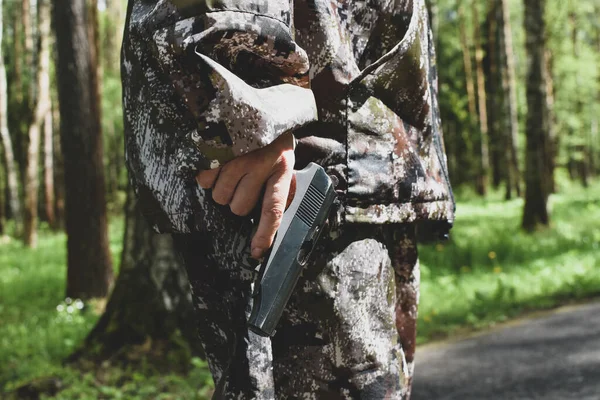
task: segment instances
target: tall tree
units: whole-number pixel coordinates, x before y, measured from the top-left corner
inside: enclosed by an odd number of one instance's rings
[[[505,128],[506,136],[504,141],[505,147],[505,155],[507,166],[506,199],[512,199],[512,189],[516,190],[516,195],[520,197],[521,193],[520,181],[521,177],[519,165],[518,148],[518,119],[517,102],[516,79],[513,42],[512,37],[512,28],[510,18],[509,0],[500,0],[502,5],[500,9],[502,18],[501,41],[503,45],[502,58],[503,87],[505,110]]]
[[[2,162],[0,162],[0,237],[4,235],[5,231],[5,202],[4,198],[6,192],[4,182],[4,168]],[[1,155],[0,158],[1,161]]]
[[[547,202],[549,194],[548,164],[547,155],[549,127],[549,118],[547,98],[547,88],[544,69],[546,36],[545,31],[545,0],[524,0],[525,10],[524,26],[526,34],[526,47],[528,62],[528,68],[526,85],[528,109],[527,113],[526,132],[527,143],[526,148],[526,187],[524,211],[522,224],[523,228],[530,231],[541,225],[549,225],[549,216],[547,208]]]
[[[46,114],[44,122],[44,206],[46,218],[48,223],[53,229],[56,227],[55,210],[55,203],[54,166],[54,129],[52,117],[52,110],[50,109]]]
[[[546,78],[546,87],[549,118],[548,151],[548,176],[550,180],[549,187],[550,193],[556,193],[556,184],[554,174],[556,166],[556,158],[558,153],[559,139],[557,132],[555,128],[556,122],[556,116],[554,112],[555,97],[554,90],[553,67],[553,57],[549,49],[546,49],[544,63],[544,70]]]
[[[93,124],[101,131],[102,110],[101,107],[101,99],[100,82],[102,75],[102,63],[100,62],[99,43],[99,32],[98,9],[98,0],[88,0],[88,14],[87,19],[88,37],[90,60],[90,90],[91,94],[94,98],[91,103],[94,108],[92,115],[91,115],[94,119]]]
[[[28,131],[28,144],[26,172],[24,189],[25,199],[24,239],[26,246],[35,247],[37,243],[39,176],[39,161],[41,138],[41,134],[47,115],[51,110],[50,89],[50,51],[49,47],[50,29],[50,5],[49,0],[38,0],[39,49],[38,65],[35,69],[36,73],[35,86],[36,97],[32,122]]]
[[[3,35],[3,13],[3,1],[0,0],[0,139],[3,149],[4,160],[6,168],[6,179],[9,197],[8,202],[12,215],[15,221],[16,233],[19,235],[22,223],[18,184],[18,170],[13,151],[13,144],[8,126],[8,113],[7,86],[6,71],[2,49]]]
[[[587,155],[586,143],[581,137],[582,132],[576,132],[573,128],[569,132],[570,140],[568,152],[568,167],[572,180],[576,175],[580,178],[584,188],[589,186],[588,178]],[[578,35],[578,20],[576,11],[574,8],[569,14],[569,19],[571,27],[571,36],[574,60],[580,58]],[[581,79],[577,77],[577,84],[575,88],[576,94],[574,103],[576,115],[582,115],[584,106],[582,96],[577,92],[580,92],[580,87],[583,83]]]
[[[52,228],[56,230],[65,228],[65,190],[64,167],[64,160],[60,140],[60,134],[56,134],[60,132],[60,114],[57,107],[58,99],[53,98],[52,120],[54,133],[53,136],[53,156],[54,166],[53,164],[55,188],[54,193],[55,203],[54,201],[55,219],[55,223]]]
[[[119,275],[104,313],[88,336],[84,347],[72,356],[72,360],[89,357],[104,359],[123,353],[123,348],[144,343],[151,343],[153,348],[166,345],[171,348],[178,343],[176,337],[179,333],[197,354],[202,351],[197,337],[195,320],[189,284],[185,270],[175,252],[170,235],[160,235],[153,232],[141,214],[135,195],[129,189],[126,207],[126,224]]]
[[[86,0],[62,0],[56,2],[53,13],[58,53],[57,74],[61,127],[61,143],[64,156],[66,207],[66,223],[68,255],[67,295],[71,297],[89,298],[106,296],[113,278],[112,264],[108,246],[107,226],[101,133],[96,114],[98,110],[97,98],[92,91],[92,77],[91,50],[88,33],[88,11],[86,7]]]
[[[29,69],[33,65],[32,58],[34,47],[33,31],[32,27],[31,18],[31,4],[30,0],[22,0],[22,9],[21,18],[24,36],[25,50],[25,64]]]
[[[488,127],[488,119],[485,78],[483,64],[484,51],[483,49],[477,0],[472,3],[474,29],[475,47],[476,72],[477,80],[477,91],[479,118],[480,144],[480,167],[478,183],[478,191],[480,195],[485,195],[487,192],[489,169],[490,169],[489,146]]]
[[[500,185],[505,176],[506,166],[503,154],[504,144],[504,139],[503,132],[501,128],[501,107],[498,106],[503,102],[501,86],[500,57],[499,17],[500,0],[495,0],[490,2],[486,18],[486,59],[484,63],[487,89],[488,129],[490,162],[492,174],[492,185],[496,188]]]
[[[22,68],[23,56],[22,29],[22,24],[18,22],[14,23],[13,53],[14,61],[14,77],[13,75],[14,82],[16,102],[20,104],[23,100],[23,75]],[[13,21],[20,21],[22,8],[17,7],[13,7]]]
[[[459,26],[460,40],[463,57],[467,92],[470,121],[475,121],[477,117],[477,111],[475,89],[475,85],[473,75],[473,69],[470,46],[469,40],[469,36],[467,33],[467,22],[464,9],[464,1],[460,1],[458,8],[459,20]]]

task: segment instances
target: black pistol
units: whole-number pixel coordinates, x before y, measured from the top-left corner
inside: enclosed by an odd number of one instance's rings
[[[253,305],[249,322],[249,329],[262,336],[273,336],[277,324],[307,261],[318,239],[325,224],[336,195],[332,181],[323,168],[315,163],[310,163],[306,168],[296,173],[296,191],[293,201],[283,215],[281,224],[278,230],[272,247],[262,263],[258,280],[255,284]]]

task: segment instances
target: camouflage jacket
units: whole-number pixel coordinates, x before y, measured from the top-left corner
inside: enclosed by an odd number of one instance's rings
[[[299,140],[296,152],[298,170],[312,160],[326,168],[340,182],[335,186],[342,202],[343,218],[345,222],[396,223],[419,221],[451,221],[455,210],[448,176],[438,112],[435,55],[424,0],[130,0],[122,56],[127,161],[132,182],[144,212],[158,232],[194,232],[211,224],[204,205],[209,196],[192,179],[199,170],[217,167],[230,159],[266,145],[286,131],[292,131]]]

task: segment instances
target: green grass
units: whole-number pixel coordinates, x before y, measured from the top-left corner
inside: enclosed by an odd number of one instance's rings
[[[422,286],[419,319],[419,343],[425,342],[468,330],[486,327],[531,310],[543,309],[572,301],[577,301],[600,294],[600,182],[587,190],[571,186],[551,198],[552,227],[529,236],[520,230],[522,201],[501,202],[499,195],[493,195],[487,200],[472,198],[459,202],[456,225],[450,242],[421,247]],[[81,372],[61,365],[61,361],[77,347],[98,318],[91,306],[79,311],[77,301],[65,301],[65,235],[42,230],[38,250],[28,250],[15,240],[0,237],[0,395],[10,392],[35,378],[52,376],[59,378],[62,390],[56,398],[67,399],[125,398],[205,399],[210,390],[210,379],[204,362],[194,358],[190,374],[186,376],[160,373],[150,365],[138,364],[133,368],[114,367],[109,364],[92,372]],[[110,241],[116,265],[121,248],[122,219],[115,218],[111,224]],[[33,380],[38,387],[49,383],[47,379]],[[198,383],[205,383],[203,391],[198,391]]]
[[[28,250],[18,241],[0,237],[0,394],[10,392],[38,377],[57,376],[63,389],[57,398],[64,399],[88,399],[107,398],[146,399],[151,398],[174,399],[189,399],[206,398],[209,388],[198,391],[198,383],[206,383],[210,381],[205,362],[194,358],[189,376],[182,377],[172,374],[162,375],[151,366],[137,366],[136,370],[108,367],[85,373],[61,365],[63,360],[81,343],[98,318],[93,306],[79,309],[83,305],[80,301],[64,298],[66,278],[66,238],[64,234],[55,234],[42,229],[38,249]],[[123,226],[122,219],[114,219],[109,233],[111,250],[117,267],[121,245]],[[47,379],[41,379],[34,384],[40,387],[48,385]]]
[[[596,184],[588,190],[572,186],[565,187],[561,194],[551,196],[550,203],[552,223],[550,228],[528,235],[521,231],[520,226],[523,204],[522,200],[505,201],[480,199],[458,204],[456,225],[452,232],[452,240],[446,243],[421,247],[420,254],[422,271],[421,302],[419,316],[419,343],[447,336],[457,332],[489,326],[528,311],[548,308],[600,295],[600,184]]]

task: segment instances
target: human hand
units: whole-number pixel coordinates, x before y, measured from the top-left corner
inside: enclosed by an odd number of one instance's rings
[[[252,240],[251,247],[252,257],[259,259],[272,244],[277,230],[280,225],[285,209],[295,192],[295,179],[293,167],[295,163],[294,146],[294,136],[290,133],[286,133],[265,147],[236,158],[218,168],[200,172],[196,178],[200,186],[205,189],[213,189],[212,195],[215,202],[222,205],[229,205],[233,213],[240,216],[246,216],[252,211],[259,199],[263,186],[265,186],[265,192],[262,204],[259,224],[255,235]]]

